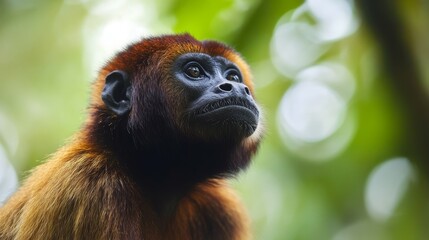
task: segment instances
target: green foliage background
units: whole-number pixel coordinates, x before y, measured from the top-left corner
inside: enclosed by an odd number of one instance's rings
[[[415,151],[416,142],[408,136],[410,125],[407,113],[408,108],[391,85],[389,72],[384,70],[380,48],[370,29],[363,19],[358,31],[351,36],[338,42],[324,57],[337,57],[347,48],[348,57],[343,59],[356,78],[357,89],[350,105],[349,114],[357,126],[352,140],[344,151],[328,161],[320,162],[309,161],[289,151],[281,140],[276,121],[276,116],[280,100],[292,83],[290,79],[280,75],[270,63],[270,43],[277,21],[287,12],[298,7],[303,2],[296,0],[244,0],[240,1],[226,0],[213,1],[167,0],[153,1],[145,0],[157,6],[157,22],[169,25],[173,33],[188,32],[200,39],[214,39],[226,42],[240,52],[254,69],[258,100],[263,105],[267,134],[259,153],[250,169],[232,181],[250,212],[255,239],[429,239],[429,203],[427,180],[427,169],[422,169],[418,162],[422,159],[429,161]],[[9,156],[21,179],[26,176],[28,170],[39,164],[64,143],[80,126],[85,118],[85,110],[89,96],[90,83],[97,74],[86,67],[82,26],[89,12],[83,1],[26,0],[14,1],[0,1],[0,114],[13,122],[19,137],[18,150]],[[399,156],[409,158],[417,170],[415,181],[411,182],[391,217],[383,222],[371,218],[365,206],[365,188],[371,172],[384,161]],[[407,31],[407,42],[411,47],[410,55],[416,59],[426,92],[429,85],[428,16],[428,2],[413,0],[393,2],[399,10],[397,18]],[[370,68],[372,76],[368,81],[362,68]],[[0,144],[6,141],[7,136],[0,135]],[[240,2],[245,5],[245,9],[236,7]],[[262,71],[258,66],[262,63],[267,63]],[[155,28],[153,34],[163,33]],[[359,9],[354,9],[359,19]]]

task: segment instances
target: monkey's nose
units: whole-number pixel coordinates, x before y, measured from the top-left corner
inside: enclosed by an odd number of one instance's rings
[[[236,91],[237,93],[241,93],[241,94],[245,93],[245,94],[251,96],[249,88],[243,84],[237,83],[238,84],[234,84],[227,82],[226,82],[217,86],[218,90],[220,90],[220,92],[226,92],[224,93]]]
[[[223,83],[218,86],[218,87],[221,91],[226,92],[231,92],[233,89],[233,85],[230,83]]]

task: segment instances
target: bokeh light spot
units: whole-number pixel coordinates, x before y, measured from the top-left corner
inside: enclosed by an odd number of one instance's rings
[[[294,76],[297,72],[315,62],[328,48],[322,44],[318,40],[317,34],[314,27],[307,23],[303,22],[289,22],[278,25],[275,30],[271,45],[271,54],[273,63],[279,72],[288,77]]]
[[[346,0],[306,0],[306,3],[310,12],[314,17],[317,21],[317,25],[318,35],[319,39],[325,41],[331,41],[340,39],[345,37],[349,35],[355,31],[357,27],[357,22],[354,16],[353,12],[353,8],[352,1]]]
[[[8,118],[6,114],[3,114],[1,110],[0,113],[0,142],[2,142],[5,144],[10,155],[13,156],[16,154],[19,144],[19,136],[18,131],[14,123]]]
[[[171,31],[171,28],[158,21],[158,16],[157,5],[153,2],[143,2],[134,0],[130,1],[123,0],[117,1],[108,0],[110,1],[91,1],[85,4],[89,10],[89,14],[85,21],[83,29],[85,60],[85,65],[90,67],[88,70],[92,73],[96,73],[103,64],[117,52],[132,43],[155,33],[167,33]]]
[[[368,179],[365,191],[365,200],[366,208],[369,214],[374,220],[385,221],[393,215],[395,209],[402,198],[409,185],[410,182],[415,176],[414,170],[408,159],[404,158],[395,158],[384,162],[373,170]]]
[[[9,162],[5,151],[2,145],[0,145],[0,205],[1,207],[11,194],[15,192],[18,187],[18,179],[16,173],[14,169]]]
[[[349,71],[344,65],[338,63],[332,62],[323,62],[323,63],[309,67],[299,72],[295,78],[296,82],[303,82],[308,81],[310,82],[321,83],[327,86],[333,90],[339,95],[341,96],[344,101],[349,101],[352,97],[355,91],[356,84],[353,75]]]
[[[320,141],[332,135],[338,128],[341,124],[344,118],[345,108],[345,103],[336,93],[329,88],[321,84],[314,82],[300,82],[289,89],[284,96],[280,104],[280,124],[283,124],[285,128],[293,137],[310,142]]]

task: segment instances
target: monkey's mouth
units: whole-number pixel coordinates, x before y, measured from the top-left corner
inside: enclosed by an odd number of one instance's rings
[[[235,97],[228,97],[230,98],[225,98],[215,101],[209,103],[199,108],[195,111],[196,115],[202,115],[218,110],[225,108],[245,108],[242,110],[247,110],[258,116],[259,115],[259,111],[253,103],[246,99]]]
[[[200,124],[205,123],[204,125],[214,127],[220,127],[228,129],[233,132],[237,130],[246,136],[250,136],[256,129],[259,121],[259,111],[255,104],[247,99],[238,97],[226,97],[228,98],[216,99],[204,104],[193,111],[195,118]]]

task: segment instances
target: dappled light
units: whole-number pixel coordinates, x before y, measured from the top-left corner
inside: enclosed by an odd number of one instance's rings
[[[308,9],[311,14],[315,18],[317,22],[317,26],[318,36],[322,41],[332,41],[340,39],[346,37],[351,34],[356,30],[357,26],[357,22],[354,16],[354,8],[352,0],[307,0],[306,2]]]
[[[17,153],[19,145],[19,137],[18,132],[13,122],[5,115],[0,108],[0,207],[6,199],[13,193],[15,192],[18,187],[18,178],[15,170],[13,166],[10,161],[11,157],[15,157]]]
[[[309,82],[300,82],[290,88],[285,94],[280,104],[279,113],[279,124],[283,126],[284,130],[292,137],[305,141],[311,142],[320,141],[332,135],[341,125],[344,119],[345,111],[345,103],[338,95],[329,88],[319,83]]]
[[[357,30],[358,24],[354,14],[353,3],[349,0],[308,0],[296,9],[286,13],[280,18],[275,29],[271,44],[271,52],[273,63],[279,71],[287,77],[292,77],[299,71],[313,63],[323,55],[328,50],[330,45],[335,42],[350,35]]]
[[[12,121],[12,120],[7,117],[0,108],[0,143],[4,143],[8,150],[8,152],[11,156],[15,156],[16,153],[18,149],[19,143],[19,136],[18,131],[15,125]]]
[[[154,2],[128,1],[85,1],[85,5],[88,9],[89,13],[85,20],[83,28],[84,46],[85,62],[92,73],[96,73],[99,68],[120,49],[124,49],[127,45],[140,39],[144,36],[149,36],[161,32],[167,32],[172,31],[166,26],[155,22],[157,15],[156,6]]]
[[[355,91],[356,82],[353,76],[349,70],[343,65],[337,62],[329,61],[331,62],[324,62],[307,68],[298,73],[294,79],[297,82],[305,82],[318,83],[323,85],[330,89],[337,94],[346,103],[352,98]]]
[[[142,38],[166,34],[188,32],[200,40],[215,39],[236,49],[251,67],[256,101],[260,103],[265,136],[253,162],[246,171],[230,181],[248,210],[251,219],[253,239],[281,240],[285,239],[380,240],[426,239],[429,234],[429,183],[429,91],[428,6],[416,0],[407,1],[335,0],[268,1],[258,0],[222,0],[197,3],[191,0],[107,0],[21,1],[8,0],[0,2],[0,80],[0,205],[28,175],[29,170],[40,164],[65,143],[80,129],[88,113],[89,90],[100,68],[117,52]]]
[[[283,97],[279,106],[277,119],[279,131],[284,143],[285,147],[295,154],[309,160],[324,161],[331,160],[347,147],[355,132],[356,125],[353,115],[348,115],[346,102],[334,91],[325,85],[317,82],[307,81],[303,81],[289,88]]]
[[[357,28],[357,24],[353,14],[353,8],[351,2],[344,0],[327,0],[323,1],[307,1],[296,9],[288,12],[281,17],[274,31],[271,43],[271,56],[273,64],[280,73],[293,81],[292,85],[284,94],[279,106],[277,117],[279,132],[287,148],[296,155],[312,160],[332,159],[345,149],[353,136],[355,126],[353,116],[349,114],[349,103],[353,98],[355,91],[356,81],[346,65],[336,60],[323,60],[331,48],[335,48],[339,40],[352,34]],[[348,119],[347,125],[344,119]]]
[[[382,163],[373,170],[368,179],[365,191],[365,202],[368,213],[374,220],[385,221],[389,219],[395,212],[396,208],[404,196],[409,185],[415,178],[415,173],[408,159],[404,158],[393,158]]]
[[[325,53],[328,47],[318,40],[314,30],[314,27],[304,22],[289,22],[287,23],[283,23],[276,27],[271,45],[272,60],[278,71],[288,77],[295,75],[299,71],[308,66],[320,57],[324,53]]]
[[[11,164],[9,163],[9,159],[7,156],[6,152],[1,144],[0,145],[0,208],[6,200],[7,200],[10,195],[15,192],[18,187],[18,179],[15,171]]]

